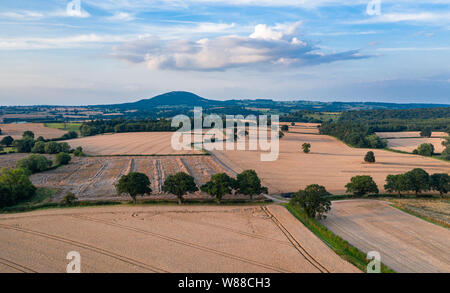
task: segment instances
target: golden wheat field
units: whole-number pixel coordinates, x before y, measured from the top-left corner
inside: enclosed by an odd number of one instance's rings
[[[45,126],[41,123],[23,123],[21,124],[0,124],[0,128],[2,131],[2,135],[0,135],[0,139],[5,136],[11,136],[15,139],[20,139],[25,131],[31,130],[35,134],[35,138],[41,136],[47,139],[57,138],[60,137],[66,133],[66,131],[58,129],[50,128]]]
[[[271,194],[295,192],[311,184],[320,184],[325,186],[329,192],[342,195],[346,191],[345,186],[353,176],[362,175],[371,175],[382,192],[386,176],[390,174],[399,174],[417,168],[422,168],[430,173],[450,173],[450,163],[420,156],[396,153],[383,150],[373,150],[376,157],[376,163],[372,164],[364,163],[363,158],[369,149],[362,149],[352,148],[332,137],[323,135],[288,132],[280,141],[280,152],[278,160],[271,162],[261,162],[260,157],[262,151],[232,151],[226,150],[220,151],[216,150],[211,153],[225,165],[237,173],[247,169],[255,169],[260,176]],[[311,151],[308,155],[302,152],[301,145],[306,142],[311,143]]]
[[[173,132],[140,132],[136,133],[125,133],[107,134],[80,138],[66,141],[73,147],[82,146],[84,153],[95,155],[166,155],[197,154],[201,154],[201,151],[192,149],[189,145],[190,150],[174,150],[171,146],[171,141]]]
[[[37,211],[24,214],[0,215],[0,272],[57,272],[61,273],[66,272],[68,251],[77,251],[81,257],[81,272],[86,273],[116,272],[165,273],[218,273],[222,272],[251,273],[270,273],[297,272],[313,273],[328,272],[359,272],[359,270],[335,254],[330,248],[307,229],[282,206],[125,206],[123,207],[101,207]]]

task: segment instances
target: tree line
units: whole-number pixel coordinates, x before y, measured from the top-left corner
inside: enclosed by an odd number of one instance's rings
[[[162,190],[167,193],[176,195],[179,204],[183,203],[184,199],[184,195],[195,192],[200,190],[214,197],[219,204],[224,195],[235,193],[246,195],[252,200],[254,196],[269,192],[267,187],[263,187],[257,173],[253,170],[247,170],[237,175],[236,180],[225,173],[219,173],[211,176],[210,180],[199,188],[195,182],[194,178],[188,174],[181,172],[168,176],[163,185]],[[142,196],[151,194],[150,181],[146,174],[137,172],[133,172],[121,177],[116,185],[116,190],[118,194],[126,194],[130,195],[135,203],[138,195]]]
[[[80,132],[82,136],[91,136],[104,133],[111,133],[134,132],[144,132],[171,131],[175,131],[179,128],[173,128],[171,125],[171,120],[165,119],[153,120],[149,119],[137,120],[132,120],[120,118],[109,120],[96,120],[83,123],[80,128]]]
[[[383,148],[387,147],[387,141],[384,139],[382,139],[376,135],[374,130],[368,126],[358,122],[348,121],[342,121],[338,121],[330,122],[326,122],[322,124],[319,128],[319,133],[322,134],[333,136],[341,140],[347,144],[354,147],[365,148]]]

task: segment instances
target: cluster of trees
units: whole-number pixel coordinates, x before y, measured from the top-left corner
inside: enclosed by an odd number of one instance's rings
[[[280,116],[280,122],[293,122],[314,123],[320,123],[332,120],[333,119],[329,116],[331,115],[326,115],[325,113],[307,110],[299,110],[301,111],[297,111]]]
[[[403,174],[395,175],[388,175],[386,179],[385,189],[389,192],[395,192],[400,196],[402,192],[414,191],[416,195],[424,191],[433,190],[439,192],[441,196],[449,192],[450,190],[450,176],[445,173],[437,173],[430,176],[424,169],[417,168]]]
[[[450,136],[446,138],[445,139],[442,143],[442,144],[445,148],[442,152],[440,157],[446,160],[450,160]]]
[[[141,120],[130,120],[119,118],[118,119],[108,120],[96,120],[88,122],[83,123],[80,128],[80,132],[82,136],[91,136],[104,133],[110,133],[133,132],[145,132],[168,131],[175,131],[178,129],[171,126],[171,120],[164,119],[156,120],[147,119]]]
[[[34,140],[35,134],[31,131],[25,131],[23,134],[22,139],[15,140],[10,136],[5,137],[0,141],[0,145],[1,144],[8,147],[11,146],[15,147],[19,153],[27,153],[48,154],[73,153],[77,156],[82,156],[83,152],[81,147],[72,150],[69,145],[69,144],[65,142],[59,143],[54,140],[46,140],[41,136]],[[76,132],[68,132],[62,136],[66,139],[75,138],[78,136]]]
[[[49,159],[43,155],[37,154],[32,154],[27,157],[19,160],[16,164],[16,168],[25,170],[32,174],[42,172],[50,169],[53,165],[52,159]],[[55,162],[56,166],[63,165],[68,165],[71,160],[71,156],[67,153],[62,152],[57,154],[55,158]]]
[[[439,192],[441,196],[449,192],[450,190],[450,176],[445,173],[438,173],[430,175],[424,170],[419,168],[417,168],[403,174],[395,175],[388,175],[386,178],[386,183],[384,187],[387,192],[396,193],[400,196],[402,192],[413,192],[417,195],[422,192],[431,190]],[[368,194],[378,194],[379,190],[377,185],[371,176],[364,175],[362,176],[358,176],[352,177],[350,182],[345,186],[347,189],[347,193],[352,193],[354,196],[359,197]]]
[[[32,183],[29,178],[29,172],[23,169],[12,169],[4,168],[0,170],[0,208],[11,206],[32,198],[36,192],[36,187]]]
[[[199,188],[204,192],[214,197],[219,204],[225,194],[230,194],[234,191],[240,194],[248,195],[252,201],[253,196],[268,192],[267,188],[262,186],[259,178],[254,170],[247,170],[237,175],[236,179],[232,178],[224,173],[219,173],[212,176],[209,182]],[[152,192],[149,179],[144,173],[133,172],[122,176],[116,186],[117,194],[129,194],[132,198],[135,204],[137,195],[143,196]],[[183,172],[180,172],[176,174],[168,176],[165,181],[162,188],[164,192],[176,195],[180,205],[184,200],[184,195],[198,191],[199,189],[193,177]]]
[[[320,134],[330,135],[335,137],[354,147],[365,148],[383,148],[387,147],[387,142],[376,135],[372,129],[366,125],[352,121],[340,121],[328,122],[324,123],[320,126],[319,130]]]

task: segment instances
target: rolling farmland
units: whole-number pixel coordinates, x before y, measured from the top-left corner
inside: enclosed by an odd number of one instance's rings
[[[329,192],[336,194],[345,194],[345,185],[349,182],[351,177],[358,175],[371,175],[382,192],[385,183],[385,179],[388,174],[399,174],[417,168],[422,168],[430,173],[448,173],[450,169],[450,163],[430,158],[412,155],[395,153],[383,150],[374,150],[377,162],[373,164],[364,163],[363,159],[368,149],[351,148],[333,137],[323,135],[288,132],[280,141],[280,154],[278,160],[271,162],[261,162],[260,157],[261,151],[217,151],[212,152],[220,161],[237,173],[247,169],[254,169],[261,177],[264,184],[269,187],[269,193],[274,194],[294,192],[311,184],[317,183],[325,186]],[[301,150],[301,145],[308,141],[311,145],[311,153],[305,155]]]

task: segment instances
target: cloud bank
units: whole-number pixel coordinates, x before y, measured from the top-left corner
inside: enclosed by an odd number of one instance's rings
[[[300,40],[297,36],[301,21],[288,25],[277,25],[272,27],[262,24],[255,26],[254,31],[250,36],[240,36],[232,35],[213,38],[204,38],[196,41],[184,40],[175,40],[167,41],[152,37],[144,37],[134,41],[126,42],[113,48],[113,55],[118,58],[137,63],[146,63],[150,70],[182,70],[205,71],[219,71],[237,67],[248,67],[258,65],[293,66],[300,66],[313,65],[338,61],[368,58],[369,56],[360,54],[358,50],[353,50],[336,53],[325,53],[313,44]]]

